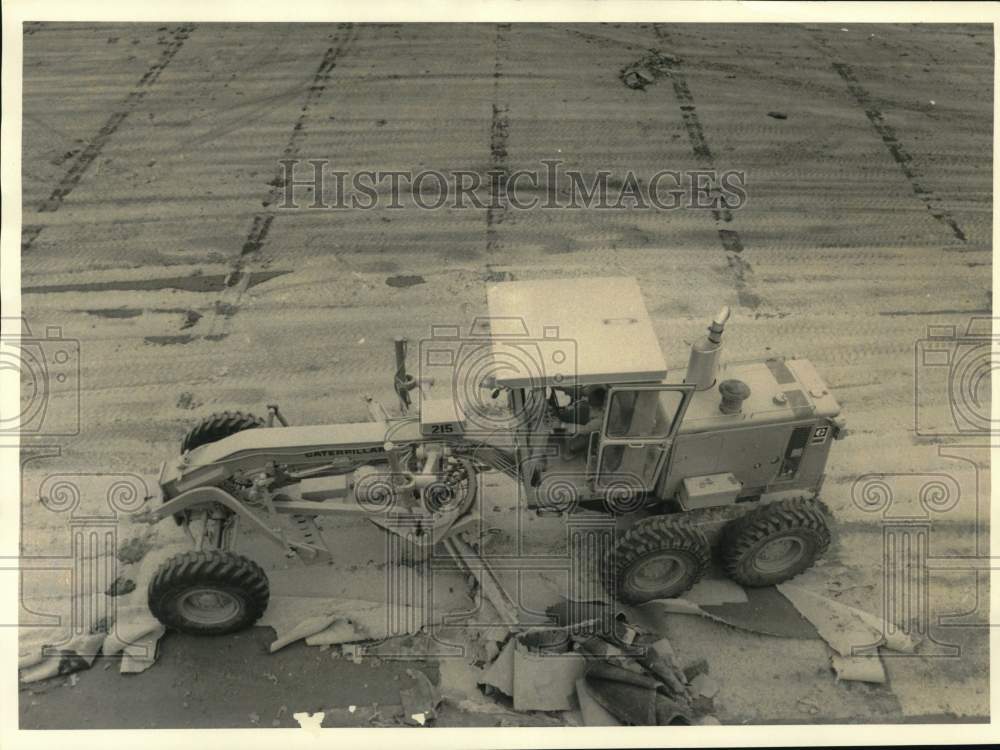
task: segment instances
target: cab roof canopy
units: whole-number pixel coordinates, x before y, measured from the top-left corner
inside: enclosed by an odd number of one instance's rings
[[[666,376],[665,361],[636,280],[622,277],[591,278],[507,282],[490,285],[488,289],[489,322],[495,384],[508,387],[562,386],[617,383],[661,382]]]

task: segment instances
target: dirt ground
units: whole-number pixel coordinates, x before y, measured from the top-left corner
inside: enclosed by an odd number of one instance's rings
[[[722,303],[734,306],[726,343],[730,360],[782,353],[812,359],[841,403],[852,435],[833,449],[823,496],[833,515],[836,541],[812,580],[837,599],[882,614],[885,595],[884,541],[901,525],[927,524],[928,600],[900,615],[928,636],[917,657],[886,659],[889,681],[876,686],[836,681],[821,641],[768,637],[681,615],[670,620],[670,638],[686,655],[706,657],[722,685],[715,711],[724,723],[985,721],[989,709],[986,579],[978,570],[988,547],[989,464],[980,438],[950,424],[948,385],[916,355],[930,325],[966,330],[971,317],[991,315],[993,31],[987,26],[410,25],[32,24],[24,29],[22,307],[34,338],[62,336],[79,342],[79,371],[49,388],[45,427],[23,441],[22,554],[27,559],[64,555],[69,520],[38,503],[38,488],[55,474],[78,484],[80,475],[137,476],[152,493],[160,463],[176,454],[179,437],[201,414],[278,403],[293,423],[365,421],[365,393],[392,404],[392,337],[421,340],[435,324],[466,324],[485,311],[486,280],[612,275],[638,277],[668,364],[683,368],[690,343]],[[294,726],[293,711],[326,709],[329,725],[371,720],[373,705],[398,703],[399,662],[357,664],[300,645],[267,656],[268,630],[256,629],[221,643],[168,634],[150,671],[125,677],[99,660],[90,671],[30,686],[20,692],[21,727]],[[279,158],[329,159],[333,169],[519,170],[556,158],[587,173],[707,169],[746,171],[748,202],[737,211],[440,209],[280,210]],[[639,90],[623,85],[620,72],[653,53],[670,56],[669,72]],[[559,723],[549,715],[491,715],[450,707],[441,724]],[[58,592],[26,572],[23,623],[38,621]],[[79,511],[100,514],[103,494],[83,495]],[[933,482],[938,503],[915,503]],[[428,659],[420,666],[438,682],[438,664]]]

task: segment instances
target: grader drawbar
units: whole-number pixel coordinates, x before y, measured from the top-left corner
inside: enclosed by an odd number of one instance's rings
[[[165,561],[148,584],[149,609],[165,625],[190,633],[223,634],[252,625],[267,609],[268,577],[249,550],[234,550],[237,525],[244,525],[306,566],[329,564],[335,557],[318,532],[317,519],[343,514],[361,515],[402,540],[418,557],[440,543],[460,561],[475,553],[458,535],[478,518],[479,474],[497,470],[511,477],[526,508],[545,514],[602,513],[614,516],[619,529],[605,581],[609,593],[627,604],[680,595],[698,581],[716,554],[727,574],[745,586],[766,586],[790,579],[811,565],[831,542],[826,513],[819,495],[832,442],[846,435],[837,402],[809,360],[772,358],[723,364],[720,354],[730,311],[725,307],[691,348],[687,368],[668,370],[637,281],[625,277],[503,282],[488,289],[489,314],[464,331],[456,326],[438,326],[420,343],[418,373],[407,371],[407,341],[397,338],[394,384],[400,407],[396,416],[368,396],[369,422],[324,425],[290,426],[276,405],[268,405],[266,419],[236,410],[214,414],[195,425],[182,440],[180,456],[163,464],[159,479],[163,500],[156,513],[176,518],[191,538],[192,548]],[[505,602],[494,580],[482,580],[484,594]]]

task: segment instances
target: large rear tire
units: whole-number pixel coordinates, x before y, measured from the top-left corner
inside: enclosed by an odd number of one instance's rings
[[[149,610],[163,625],[188,634],[197,635],[222,635],[232,633],[253,625],[265,611],[269,600],[269,586],[266,574],[256,563],[242,556],[219,550],[203,552],[188,552],[175,555],[162,564],[150,582],[147,592]]]
[[[201,420],[188,431],[182,441],[181,448],[182,453],[192,450],[203,445],[215,442],[229,436],[248,429],[258,428],[264,425],[264,420],[251,414],[238,411],[225,411],[220,413],[215,413]]]
[[[638,604],[655,599],[676,597],[691,588],[702,576],[709,567],[711,556],[710,546],[703,532],[678,517],[657,516],[637,522],[619,539],[615,549],[615,596],[626,604]]]
[[[729,577],[743,585],[753,587],[769,586],[791,579],[811,566],[826,551],[831,539],[825,516],[816,502],[803,498],[793,498],[762,506],[730,522],[723,531],[721,554],[723,565]]]

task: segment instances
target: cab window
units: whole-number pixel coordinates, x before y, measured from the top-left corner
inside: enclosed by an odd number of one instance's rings
[[[679,390],[655,389],[643,389],[639,390],[617,390],[613,392],[608,410],[607,437],[623,439],[634,438],[664,438],[669,435],[675,419],[684,399],[684,393]]]

